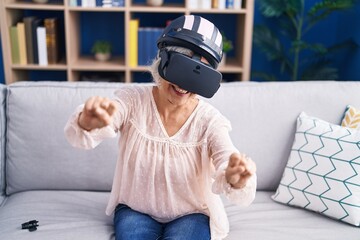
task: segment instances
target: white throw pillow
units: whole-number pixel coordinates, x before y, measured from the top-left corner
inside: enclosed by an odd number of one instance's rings
[[[360,131],[332,124],[317,118],[301,113],[297,120],[297,128],[294,141],[289,159],[276,193],[272,197],[275,201],[283,203],[291,206],[295,206],[314,211],[332,218],[349,223],[356,226],[360,226]]]

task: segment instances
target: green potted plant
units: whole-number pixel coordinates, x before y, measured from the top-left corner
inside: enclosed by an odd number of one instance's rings
[[[306,41],[304,37],[313,27],[333,13],[347,10],[353,8],[357,0],[328,0],[306,1],[310,8],[305,7],[305,0],[280,0],[276,1],[272,0],[259,0],[258,2],[262,15],[274,23],[274,26],[279,26],[279,28],[269,28],[267,23],[254,26],[253,39],[254,45],[264,53],[269,61],[274,62],[279,65],[279,73],[288,80],[334,80],[338,79],[338,70],[334,65],[335,53],[341,49],[349,49],[356,46],[355,42],[351,40],[347,40],[330,46],[326,46],[322,43]],[[252,71],[252,77],[258,78],[264,80],[277,81],[277,77],[261,71]],[[334,31],[329,25],[329,31]]]
[[[94,55],[96,60],[97,59],[99,61],[107,61],[109,58],[110,60],[111,54],[112,46],[110,42],[101,40],[97,40],[93,45],[91,51]]]
[[[232,41],[227,38],[223,32],[222,31],[223,43],[223,56],[222,60],[220,64],[220,66],[224,66],[225,63],[226,65],[226,59],[227,53],[231,51],[233,49],[233,45]]]

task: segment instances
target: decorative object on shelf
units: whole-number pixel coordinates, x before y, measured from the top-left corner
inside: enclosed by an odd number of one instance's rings
[[[48,0],[33,0],[33,2],[41,4],[44,4],[48,2]]]
[[[146,0],[147,5],[152,6],[159,6],[163,5],[163,0]]]
[[[322,43],[315,43],[307,42],[304,37],[313,27],[333,13],[348,10],[354,7],[356,0],[328,0],[306,1],[306,4],[313,4],[305,8],[305,0],[291,1],[281,1],[282,5],[277,1],[259,0],[259,4],[262,15],[269,19],[269,23],[273,28],[269,28],[266,24],[257,25],[254,27],[253,38],[254,45],[264,53],[269,61],[278,63],[279,69],[279,75],[286,80],[335,80],[339,78],[338,73],[338,69],[334,64],[335,60],[339,61],[338,57],[335,53],[340,50],[345,48],[349,49],[356,46],[355,42],[351,40],[347,40],[330,46],[326,46]],[[259,71],[253,71],[252,77],[259,78],[263,80],[276,81],[278,77]],[[334,28],[328,27],[329,32]],[[303,53],[306,53],[306,57],[303,57]],[[277,30],[274,26],[278,26]]]
[[[93,45],[91,51],[95,56],[95,59],[99,61],[106,61],[110,59],[111,55],[111,50],[112,46],[110,42],[98,40]]]
[[[224,33],[225,32],[222,32],[223,42],[223,57],[221,63],[220,61],[219,67],[223,67],[226,63],[227,53],[231,51],[233,48],[233,44],[231,40],[227,39],[227,38]]]

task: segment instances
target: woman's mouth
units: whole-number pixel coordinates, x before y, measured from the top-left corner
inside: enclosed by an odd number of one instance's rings
[[[189,92],[176,86],[172,85],[172,87],[175,91],[176,92],[180,94],[186,94]]]

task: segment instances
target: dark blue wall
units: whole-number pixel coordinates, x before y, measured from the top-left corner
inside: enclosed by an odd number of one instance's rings
[[[304,40],[313,43],[321,43],[326,46],[330,46],[350,38],[356,41],[359,46],[356,50],[352,50],[347,52],[342,52],[337,55],[338,62],[336,61],[335,65],[339,70],[339,80],[360,80],[360,71],[356,70],[360,68],[360,32],[358,27],[360,24],[360,19],[359,15],[360,9],[360,2],[359,0],[355,8],[341,13],[334,13],[324,20],[320,22],[310,31],[304,36]],[[251,64],[252,71],[260,71],[275,75],[279,80],[289,80],[288,77],[279,73],[279,65],[273,62],[269,62],[264,54],[253,44],[252,55],[252,66]],[[261,15],[258,4],[255,5],[254,25],[261,24],[271,25],[271,21]],[[313,5],[315,1],[305,1],[305,8],[307,9]]]
[[[340,74],[345,80],[360,80],[360,20],[360,1],[354,10],[348,12],[342,15],[337,27],[337,40],[340,41],[350,38],[352,38],[359,47],[353,50],[349,53],[347,53],[342,56],[345,61],[339,60]]]
[[[1,41],[1,37],[0,39],[0,83],[5,83],[4,70],[3,61],[2,50]]]

